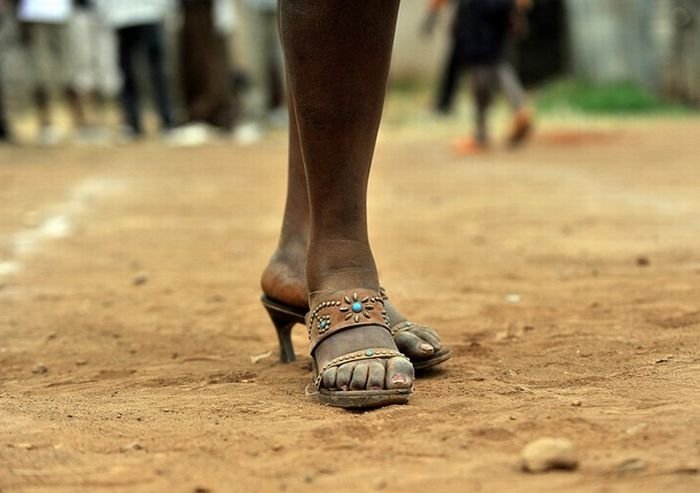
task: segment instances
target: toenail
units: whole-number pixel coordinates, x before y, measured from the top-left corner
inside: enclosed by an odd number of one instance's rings
[[[421,343],[419,347],[424,352],[433,352],[434,349],[433,346],[427,343]]]
[[[400,375],[397,375],[392,378],[393,383],[406,383],[406,379],[405,377]]]
[[[370,387],[370,390],[381,390],[381,387],[377,385],[374,385]]]

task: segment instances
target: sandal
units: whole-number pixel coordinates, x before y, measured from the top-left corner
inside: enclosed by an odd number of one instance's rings
[[[280,360],[284,363],[289,363],[295,361],[295,356],[290,336],[294,324],[305,324],[305,317],[306,309],[287,305],[273,300],[263,293],[261,301],[276,327],[280,346]],[[452,354],[451,348],[443,346],[439,351],[424,359],[410,358],[415,370],[424,370],[441,364],[448,360]],[[411,331],[427,327],[406,320],[393,325],[388,321],[393,338],[402,331]],[[380,286],[380,295],[384,301],[388,300],[385,289]]]
[[[291,338],[291,329],[297,323],[305,323],[310,341],[310,352],[316,377],[314,383],[320,402],[327,405],[345,408],[365,408],[407,403],[413,389],[360,390],[356,391],[327,389],[323,387],[323,374],[330,369],[347,363],[374,359],[407,358],[396,350],[385,348],[367,348],[344,354],[332,359],[319,369],[314,358],[314,351],[320,342],[340,331],[361,326],[372,325],[383,327],[390,331],[388,317],[384,308],[384,300],[380,294],[369,290],[358,290],[351,292],[338,292],[335,298],[326,300],[320,303],[303,318],[299,321],[299,311],[271,301],[263,295],[263,302],[276,328],[280,344],[281,361],[286,362],[294,361],[294,354]]]

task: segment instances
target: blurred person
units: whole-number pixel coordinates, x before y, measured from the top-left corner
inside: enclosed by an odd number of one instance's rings
[[[244,0],[246,25],[249,40],[246,44],[249,53],[247,59],[249,76],[248,85],[244,99],[244,111],[246,118],[246,123],[237,129],[237,138],[241,141],[255,141],[261,137],[267,124],[286,124],[286,111],[284,107],[284,65],[278,30],[277,0]]]
[[[233,104],[229,70],[227,43],[233,31],[235,16],[234,3],[230,0],[180,0],[183,23],[180,34],[180,72],[182,92],[187,113],[187,124],[177,130],[182,143],[198,144],[207,140],[209,126],[225,131],[230,131],[233,123]]]
[[[147,59],[151,84],[151,91],[160,120],[162,133],[167,134],[173,127],[172,109],[164,69],[164,45],[162,37],[163,23],[170,6],[170,0],[96,0],[96,5],[108,24],[116,30],[118,49],[118,61],[122,79],[121,102],[129,137],[138,138],[143,136],[144,132],[142,122],[136,60],[142,53]]]
[[[414,368],[427,368],[445,362],[451,353],[432,329],[409,322],[389,302],[379,283],[377,270],[368,239],[366,202],[368,182],[382,110],[400,0],[280,0],[280,31],[284,47],[290,124],[287,197],[278,247],[262,276],[263,302],[278,333],[282,361],[294,360],[290,331],[295,324],[307,324],[317,395],[323,404],[347,408],[374,407],[407,402],[413,389]]]
[[[9,123],[5,106],[4,95],[4,89],[2,79],[3,75],[2,62],[0,59],[0,143],[12,143],[13,141],[12,135]]]
[[[71,35],[71,44],[75,66],[74,85],[81,95],[85,95],[84,103],[85,111],[92,107],[94,114],[88,119],[90,123],[83,133],[82,137],[90,141],[102,141],[106,136],[104,132],[106,108],[108,102],[113,100],[118,94],[120,87],[120,80],[117,66],[116,51],[116,42],[114,33],[97,11],[93,0],[74,0],[75,9],[69,24]]]
[[[527,138],[532,128],[532,110],[527,104],[525,93],[515,71],[506,58],[507,41],[517,26],[522,29],[523,12],[531,8],[533,0],[453,0],[457,3],[452,29],[452,45],[445,65],[435,109],[441,113],[447,113],[451,110],[460,75],[465,68],[469,71],[475,111],[475,123],[474,138],[455,141],[455,151],[464,154],[477,153],[486,150],[489,145],[488,125],[487,118],[495,90],[498,86],[506,97],[514,114],[512,125],[508,137],[508,146],[517,146]],[[432,33],[439,10],[452,0],[432,0],[423,30],[428,34]]]
[[[4,51],[2,46],[0,46],[0,143],[11,143],[13,140],[9,122],[8,122],[4,96],[3,57],[2,56]],[[11,15],[9,1],[7,0],[0,0],[0,34],[3,30],[8,16]],[[3,43],[2,37],[0,37],[0,44]]]
[[[72,114],[75,126],[80,132],[87,124],[81,95],[73,83],[74,60],[70,44],[70,34],[68,28],[68,23],[73,11],[73,0],[19,0],[18,15],[23,42],[28,49],[34,75],[34,85],[33,98],[38,114],[40,128],[39,139],[42,144],[50,145],[55,144],[61,139],[59,133],[54,125],[51,111],[50,90],[55,81],[62,89]]]

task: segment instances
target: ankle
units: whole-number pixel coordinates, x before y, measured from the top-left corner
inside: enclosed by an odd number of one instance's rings
[[[349,290],[361,288],[379,291],[378,275],[373,257],[368,245],[362,242],[350,242],[343,240],[326,241],[310,246],[306,267],[306,276],[310,302],[326,294],[344,290]]]

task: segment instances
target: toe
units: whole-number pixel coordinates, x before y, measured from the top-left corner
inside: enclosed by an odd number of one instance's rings
[[[400,352],[414,359],[423,359],[429,357],[434,353],[434,349],[433,345],[410,331],[402,331],[395,335],[394,339]]]
[[[367,389],[372,390],[380,390],[384,388],[385,376],[385,366],[383,362],[379,361],[370,361],[368,365],[369,370],[367,380]]]
[[[414,369],[410,361],[404,358],[395,357],[391,359],[386,363],[385,388],[388,389],[409,388],[413,385]]]
[[[367,383],[368,374],[369,370],[369,366],[366,362],[362,361],[355,364],[352,377],[350,383],[350,390],[365,390]]]
[[[352,377],[354,364],[350,363],[346,363],[338,368],[336,378],[336,388],[342,390],[348,390]]]
[[[426,327],[415,327],[410,330],[410,332],[422,339],[433,347],[436,352],[442,348],[442,344],[440,338],[436,332],[432,328]]]
[[[323,379],[323,387],[330,390],[336,388],[337,367],[332,367],[324,372]]]

